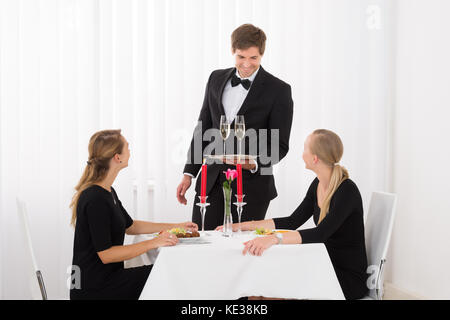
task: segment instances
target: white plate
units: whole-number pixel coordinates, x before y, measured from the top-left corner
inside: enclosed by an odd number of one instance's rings
[[[180,244],[181,243],[210,243],[208,242],[207,242],[207,238],[204,236],[199,236],[201,237],[183,238],[178,238]],[[158,233],[152,233],[154,234],[149,234],[149,237],[154,238],[158,236]]]
[[[201,242],[205,241],[205,237],[199,236],[201,237],[185,238],[178,238],[180,244],[181,243],[190,243]]]

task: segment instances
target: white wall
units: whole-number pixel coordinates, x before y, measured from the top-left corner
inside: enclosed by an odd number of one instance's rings
[[[418,0],[403,0],[398,2],[397,13],[396,80],[393,182],[392,188],[398,195],[398,208],[391,246],[388,279],[397,287],[424,297],[434,299],[450,299],[450,279],[448,275],[450,268],[450,231],[450,198],[449,194],[450,168],[449,127],[450,109],[450,21],[447,16],[450,11],[450,1],[445,0],[422,1]]]

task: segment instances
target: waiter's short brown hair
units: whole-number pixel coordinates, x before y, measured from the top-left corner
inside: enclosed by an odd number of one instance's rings
[[[251,47],[257,47],[261,55],[263,55],[265,50],[265,46],[266,36],[263,30],[251,24],[244,24],[234,30],[231,36],[232,51],[234,53],[236,49],[245,50]]]

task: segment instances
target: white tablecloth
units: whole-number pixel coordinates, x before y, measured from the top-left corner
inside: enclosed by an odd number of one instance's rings
[[[223,238],[219,232],[209,232],[210,236],[204,236],[209,243],[197,244],[178,244],[172,247],[165,247],[149,251],[144,258],[146,264],[155,263],[139,299],[175,299],[179,300],[214,299],[235,299],[246,296],[257,296],[300,299],[344,299],[343,294],[324,244],[282,245],[275,245],[264,252],[262,256],[243,255],[242,251],[244,247],[243,242],[256,236],[248,233],[230,238]],[[135,243],[144,240],[145,236],[135,237]]]

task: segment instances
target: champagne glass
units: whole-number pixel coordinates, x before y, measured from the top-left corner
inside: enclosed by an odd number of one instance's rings
[[[223,141],[223,155],[225,159],[225,155],[226,151],[225,148],[226,144],[225,142],[228,138],[230,134],[230,123],[227,119],[225,115],[222,115],[220,119],[220,130]]]
[[[243,115],[237,115],[235,121],[235,134],[238,140],[238,163],[240,163],[241,155],[242,152],[241,147],[241,142],[245,135],[245,120]]]

